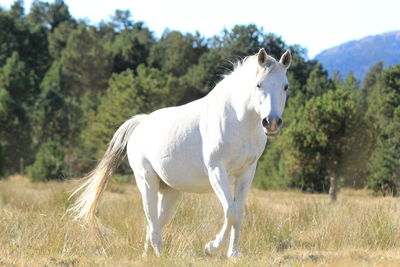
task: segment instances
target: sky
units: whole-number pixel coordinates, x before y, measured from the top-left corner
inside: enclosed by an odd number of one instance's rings
[[[95,1],[81,0],[64,0],[74,18],[86,19],[92,24],[96,24],[102,20],[107,21],[116,9],[130,9],[133,21],[142,21],[159,37],[166,28],[183,32],[195,33],[197,30],[202,36],[209,37],[220,34],[224,28],[229,29],[238,24],[255,24],[266,32],[271,32],[280,36],[289,45],[298,44],[308,49],[308,58],[312,58],[321,51],[338,45],[347,41],[359,39],[367,36],[400,29],[400,0],[288,0],[284,1],[276,0],[203,0],[199,1],[183,0],[162,0],[158,1],[146,0],[115,0],[107,1],[99,0]],[[0,0],[0,6],[8,10],[14,0]],[[26,13],[29,9],[32,0],[25,0]]]

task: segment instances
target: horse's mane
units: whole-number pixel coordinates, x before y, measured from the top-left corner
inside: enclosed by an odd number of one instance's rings
[[[253,55],[247,56],[242,59],[240,59],[234,63],[230,62],[233,66],[233,70],[222,76],[225,78],[247,67],[252,67],[248,65],[250,65],[253,63],[257,63],[255,62],[257,59],[257,54]],[[272,65],[268,67],[268,72],[266,73],[270,72],[275,64]],[[274,61],[276,62],[275,58]]]
[[[250,55],[252,56],[247,56],[234,62],[229,60],[227,60],[232,67],[232,69],[227,69],[227,71],[226,73],[221,75],[222,79],[226,78],[237,72],[250,62],[255,56],[256,55]]]
[[[233,65],[234,69],[233,67],[232,73],[233,72],[238,69],[244,66],[249,63],[256,58],[256,55],[250,55],[252,56],[247,56],[242,59],[240,59],[235,63]]]

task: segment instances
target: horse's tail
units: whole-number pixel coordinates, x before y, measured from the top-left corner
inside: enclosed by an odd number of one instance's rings
[[[75,219],[83,219],[85,223],[92,225],[97,225],[97,220],[95,214],[100,198],[106,187],[107,183],[113,172],[119,165],[125,155],[125,151],[129,138],[136,127],[147,115],[143,114],[134,116],[121,125],[115,133],[111,140],[103,157],[98,164],[95,169],[84,178],[86,181],[73,192],[70,197],[82,191],[74,204],[68,211],[75,214]]]

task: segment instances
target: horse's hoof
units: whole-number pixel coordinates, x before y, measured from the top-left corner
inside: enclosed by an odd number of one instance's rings
[[[217,249],[213,246],[213,242],[211,241],[212,242],[208,242],[205,246],[204,251],[206,255],[211,256],[215,256],[215,255],[217,251]]]

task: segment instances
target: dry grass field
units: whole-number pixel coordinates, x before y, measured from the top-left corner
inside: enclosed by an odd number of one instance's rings
[[[305,194],[296,191],[284,192],[268,192],[252,190],[249,196],[246,207],[246,216],[240,243],[242,256],[233,262],[224,256],[226,249],[219,256],[211,258],[204,255],[203,248],[205,243],[214,237],[222,223],[222,211],[214,194],[197,195],[189,194],[184,196],[173,219],[164,230],[164,254],[159,258],[150,255],[146,258],[142,258],[145,222],[140,196],[136,187],[132,184],[110,184],[101,204],[99,215],[102,221],[113,232],[104,235],[101,239],[93,237],[88,230],[64,214],[69,203],[68,198],[69,192],[75,185],[71,182],[30,183],[23,177],[16,176],[0,181],[0,265],[11,266],[194,266],[400,266],[400,199],[372,197],[369,191],[341,190],[337,204],[330,204],[328,196]]]

